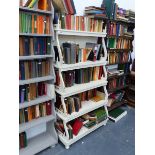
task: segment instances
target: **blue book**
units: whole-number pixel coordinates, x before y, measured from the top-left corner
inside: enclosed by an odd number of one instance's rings
[[[20,68],[21,80],[25,80],[25,71],[24,62],[20,62]]]
[[[38,53],[38,39],[36,38],[34,38],[34,55],[37,55]]]
[[[29,38],[25,37],[24,38],[24,47],[25,51],[24,49],[24,55],[27,56],[30,54],[29,51],[29,47],[30,43]]]

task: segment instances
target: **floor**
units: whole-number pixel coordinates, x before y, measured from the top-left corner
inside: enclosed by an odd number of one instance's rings
[[[129,107],[123,107],[127,110],[128,114],[126,116],[116,123],[109,121],[108,122],[106,126],[101,127],[95,131],[72,145],[71,146],[69,150],[66,150],[63,144],[60,141],[53,149],[49,148],[43,151],[36,155],[134,155],[135,153],[135,111],[133,108]]]

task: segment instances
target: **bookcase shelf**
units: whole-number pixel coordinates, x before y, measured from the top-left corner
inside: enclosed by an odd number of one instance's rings
[[[28,33],[19,33],[19,36],[23,36],[36,37],[50,37],[54,34],[42,34]]]
[[[82,108],[78,110],[80,111],[78,112],[73,112],[70,116],[69,114],[65,115],[64,113],[60,112],[60,110],[56,110],[58,111],[56,112],[58,116],[59,117],[64,121],[67,123],[68,122],[85,114],[92,111],[104,106],[106,106],[107,102],[107,98],[106,100],[102,100],[98,102],[90,101],[92,100],[86,101],[84,101],[80,104],[82,104]]]
[[[118,78],[124,76],[128,76],[130,74],[128,73],[123,73],[125,74],[118,75],[114,75],[108,76],[108,79],[114,78]]]
[[[32,8],[24,7],[20,6],[19,9],[21,11],[29,12],[38,13],[51,15],[54,14],[50,11],[43,10]]]
[[[20,133],[26,130],[38,125],[44,123],[48,122],[55,119],[54,115],[50,115],[50,116],[41,117],[30,121],[25,123],[20,124],[19,127],[19,133]]]
[[[22,103],[19,104],[19,109],[21,109],[31,106],[41,103],[51,100],[53,100],[55,99],[46,95],[39,97],[31,101]]]
[[[121,36],[111,35],[107,35],[107,38],[121,38],[130,39],[134,39],[132,38],[134,37],[125,35]]]
[[[60,133],[59,132],[59,137],[62,143],[65,145],[66,149],[69,149],[70,144],[71,145],[80,139],[92,132],[100,127],[104,125],[106,125],[106,124],[108,120],[107,118],[105,121],[101,122],[98,124],[97,124],[91,128],[89,129],[83,126],[80,131],[78,135],[76,136],[73,135],[73,139],[67,139],[67,137],[63,135]]]
[[[56,31],[58,35],[64,35],[79,36],[83,36],[98,37],[106,37],[106,33],[104,32],[93,32],[81,31],[71,30],[61,29],[55,28],[54,30]]]
[[[33,83],[41,82],[44,81],[53,80],[56,78],[54,76],[48,75],[50,76],[39,77],[26,80],[19,80],[19,85],[23,85]]]
[[[60,71],[65,71],[78,69],[91,67],[95,67],[99,66],[106,65],[107,61],[104,60],[106,59],[100,59],[102,60],[98,60],[94,62],[95,61],[78,62],[80,63],[72,64],[62,64],[58,63],[54,65],[56,66],[54,67],[59,68],[62,70]]]
[[[48,73],[49,71],[49,76],[38,77],[25,80],[19,80],[19,86],[33,83],[36,85],[33,86],[35,87],[30,88],[30,86],[23,86],[22,88],[27,90],[23,93],[36,93],[36,91],[45,91],[46,88],[42,88],[47,86],[47,95],[41,96],[33,100],[27,102],[21,103],[19,103],[19,110],[21,109],[28,110],[29,106],[39,105],[39,110],[41,109],[40,106],[41,103],[47,104],[46,109],[52,110],[52,114],[48,116],[46,111],[46,116],[37,118],[25,123],[19,124],[20,143],[20,147],[23,147],[21,143],[25,143],[26,142],[22,142],[27,140],[27,146],[19,150],[19,154],[22,155],[32,155],[36,154],[46,148],[49,147],[55,146],[58,142],[58,136],[56,132],[54,124],[56,119],[55,104],[54,106],[55,98],[55,91],[54,86],[55,78],[53,61],[54,55],[53,47],[54,35],[53,24],[52,24],[54,16],[54,9],[51,1],[49,4],[51,8],[51,11],[42,10],[38,9],[38,0],[33,8],[24,7],[20,6],[19,8],[19,15],[21,22],[20,20],[19,26],[20,32],[27,32],[26,29],[28,29],[28,32],[37,32],[33,29],[38,29],[38,25],[33,28],[30,24],[30,22],[35,25],[35,19],[39,23],[39,27],[43,27],[43,29],[38,31],[40,32],[38,33],[19,33],[19,39],[21,39],[21,42],[19,43],[20,49],[20,53],[27,50],[27,53],[30,53],[30,46],[34,45],[34,39],[36,38],[38,44],[38,40],[40,39],[39,45],[41,46],[42,42],[41,37],[46,37],[42,40],[47,40],[48,38],[48,46],[47,52],[51,54],[38,55],[20,56],[19,57],[19,64],[22,61],[28,60],[28,62],[32,61],[36,59],[47,59],[49,66],[44,65],[49,68]],[[28,41],[31,36],[32,40],[32,44],[28,46],[25,50],[25,46],[29,45],[24,43],[22,38],[26,38]],[[46,126],[44,131],[40,131],[40,130],[37,126],[37,125],[41,125]],[[46,17],[45,21],[50,24],[46,24],[46,28],[44,24],[44,19],[42,20],[41,21],[40,17]],[[24,135],[28,135],[26,140],[24,140],[20,137]],[[44,30],[45,31],[49,34],[39,34]],[[41,87],[36,84],[35,84],[35,83],[42,82],[44,83],[41,83]],[[27,71],[24,67],[20,72],[24,72]],[[36,19],[30,17],[35,14],[36,15]],[[30,114],[32,114],[30,110],[28,113],[28,119]],[[37,131],[36,133],[34,132],[37,127]],[[42,66],[43,71],[45,70],[44,66],[43,68]],[[37,111],[40,116],[40,110],[39,112]],[[25,18],[23,18],[23,15],[25,15]],[[24,118],[26,116],[22,116],[24,120]],[[32,89],[30,92],[29,88]],[[28,15],[32,15],[30,16],[28,18]],[[39,133],[39,135],[35,135],[38,133]],[[23,13],[22,16],[20,13]],[[49,25],[50,27],[47,26]],[[27,27],[30,26],[29,28]]]
[[[103,79],[101,80],[92,81],[88,83],[78,84],[76,84],[71,87],[66,87],[64,90],[60,88],[57,88],[55,89],[57,93],[64,97],[68,97],[73,95],[76,94],[89,90],[103,86],[107,85],[107,81]]]
[[[28,145],[27,147],[20,150],[19,153],[20,154],[24,155],[28,155],[35,154],[47,148],[48,147],[54,146],[57,142],[57,138],[54,137],[50,134],[52,133],[46,132],[43,133],[28,140]]]
[[[125,85],[125,86],[114,88],[116,89],[109,89],[108,91],[109,93],[114,92],[119,90],[124,89],[128,87],[128,85]]]
[[[53,58],[53,55],[32,55],[28,56],[19,56],[19,60],[22,61],[23,60],[27,60],[40,59],[49,58]]]

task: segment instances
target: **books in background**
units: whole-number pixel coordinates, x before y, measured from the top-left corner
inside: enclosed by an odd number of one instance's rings
[[[131,39],[119,38],[108,38],[107,41],[107,48],[111,48],[124,49],[131,49],[132,47],[132,40]]]
[[[27,137],[26,132],[23,132],[19,134],[19,148],[21,149],[26,147],[27,145]]]
[[[97,66],[99,67],[94,67],[79,69],[68,71],[63,72],[62,75],[65,85],[65,87],[70,87],[74,85],[74,84],[78,84],[87,83],[91,81],[99,80],[104,77],[104,73],[103,68],[102,66]],[[56,84],[60,85],[60,80],[59,73],[60,72],[56,71]]]
[[[32,8],[36,8],[37,9],[51,11],[51,0],[20,0],[20,6],[25,7]]]
[[[106,14],[105,7],[100,8],[102,7],[89,6],[87,7],[85,7],[85,12],[84,12],[87,17],[94,18],[99,18],[97,19],[101,18],[102,19],[107,18]]]
[[[105,109],[101,108],[100,108],[96,110],[95,110],[84,115],[74,120],[69,122],[70,123],[67,123],[68,132],[69,136],[69,139],[71,139],[75,136],[79,136],[78,135],[83,127],[89,129],[96,125],[97,124],[98,124],[107,119],[107,115]],[[65,132],[63,123],[61,119],[58,119],[55,126],[56,126],[57,131],[62,134],[66,136],[66,133]]]
[[[51,101],[46,101],[48,102],[41,103],[37,105],[32,106],[22,109],[19,110],[19,122],[20,124],[25,123],[38,118],[47,116],[52,114],[52,105]]]
[[[109,107],[113,104],[117,102],[120,102],[122,99],[125,93],[125,91],[121,91],[113,93],[112,93],[109,95],[108,102],[107,106]]]
[[[41,82],[37,83],[33,83],[19,86],[19,103],[29,102],[30,101],[42,96],[47,95],[47,89],[49,85],[49,84],[44,82]]]
[[[118,64],[118,68],[119,70],[123,70],[125,74],[129,73],[130,71],[130,63],[125,63],[127,64]]]
[[[51,34],[50,29],[51,25],[50,16],[37,14],[35,13],[29,13],[21,11],[19,13],[19,31],[20,33],[24,33],[41,34]]]
[[[84,92],[78,94],[70,97],[65,98],[65,100],[64,101],[66,106],[67,114],[72,114],[74,112],[78,112],[82,107],[82,102],[85,101],[89,101],[91,100],[95,102],[98,102],[105,99],[105,93],[102,92],[97,89],[94,89]],[[62,105],[61,99],[59,95],[57,93],[56,103],[55,105],[56,107],[59,111],[64,112]]]
[[[23,56],[36,55],[42,55],[51,54],[51,38],[45,37],[19,37],[19,56]]]
[[[59,12],[74,15],[72,14],[76,14],[76,9],[74,4],[74,0],[53,0],[52,3],[53,1],[53,5],[54,7],[56,12]]]
[[[109,79],[107,87],[109,91],[114,90],[112,89],[122,88],[126,86],[127,84],[127,78],[124,76],[122,77]]]
[[[128,21],[128,18],[126,18],[126,10],[122,8],[118,7],[117,12],[117,19],[124,20],[124,21]]]
[[[110,35],[114,35],[118,37],[118,36],[122,36],[126,34],[127,32],[127,25],[122,24],[114,22],[109,21],[107,24],[107,34]]]
[[[126,19],[127,17],[129,22],[133,22],[134,24],[135,20],[135,12],[131,10],[126,10]]]
[[[109,64],[126,63],[130,61],[130,53],[128,52],[120,52],[114,53],[116,52],[112,52],[108,53],[108,55]]]
[[[102,45],[100,44],[90,43],[86,43],[86,48],[81,48],[78,46],[80,45],[73,42],[64,42],[66,43],[62,43],[62,49],[63,59],[65,64],[73,64],[81,62],[86,62],[87,60],[92,61],[100,60],[100,59],[102,55]]]
[[[50,60],[46,59],[37,59],[39,60],[27,61],[20,61],[19,68],[19,80],[25,80],[33,78],[46,76],[50,75]]]
[[[117,108],[109,112],[109,116],[107,117],[111,118],[109,119],[115,122],[119,121],[120,119],[124,117],[127,113],[128,112],[120,108]]]
[[[103,32],[103,22],[102,20],[90,18],[86,16],[78,16],[67,14],[69,15],[57,14],[58,17],[57,18],[58,22],[57,20],[55,23],[59,23],[59,28],[61,29],[74,30],[79,31],[96,32]]]

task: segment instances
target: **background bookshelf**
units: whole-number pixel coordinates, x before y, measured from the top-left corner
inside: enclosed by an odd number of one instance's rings
[[[135,25],[134,21],[135,19],[135,14],[133,11],[124,9],[119,7],[117,3],[115,3],[115,0],[113,1],[104,0],[102,3],[102,7],[106,7],[106,10],[108,18],[106,21],[107,25],[107,32],[106,43],[108,54],[107,62],[108,60],[108,62],[106,66],[107,67],[108,77],[108,81],[107,90],[109,95],[108,102],[108,111],[110,112],[125,104],[127,104],[126,95],[129,84],[130,67],[131,61],[132,63],[131,54],[133,50],[132,42],[134,39],[134,30],[133,32]]]
[[[35,154],[39,152],[48,147],[55,146],[58,141],[58,137],[54,125],[56,118],[55,108],[54,104],[55,100],[55,90],[54,85],[55,79],[54,64],[53,66],[54,58],[53,47],[54,33],[53,26],[52,22],[54,17],[54,9],[51,1],[47,0],[41,1],[37,0],[33,4],[29,0],[25,5],[24,2],[26,1],[20,1],[19,14],[19,73],[19,112],[19,149],[20,147],[19,154],[22,155],[28,155]],[[39,131],[40,128],[44,129],[43,131]],[[43,127],[38,127],[42,125]]]

